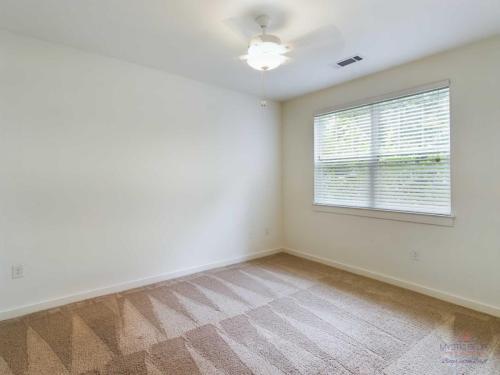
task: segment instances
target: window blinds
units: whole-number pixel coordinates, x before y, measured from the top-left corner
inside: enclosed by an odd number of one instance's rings
[[[406,96],[316,116],[314,120],[314,203],[321,205],[341,206],[444,215],[451,215],[450,192],[450,133],[449,88],[445,87]]]

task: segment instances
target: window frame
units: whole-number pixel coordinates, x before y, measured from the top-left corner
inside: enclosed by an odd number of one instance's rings
[[[453,162],[452,117],[452,105],[451,84],[450,80],[444,80],[394,92],[388,93],[323,109],[313,114],[312,159],[313,172],[312,177],[312,206],[314,211],[322,213],[329,213],[399,221],[410,222],[442,226],[454,226],[456,215],[454,209],[453,178]],[[450,124],[449,128],[450,148],[450,214],[440,214],[420,212],[404,211],[378,208],[349,206],[315,203],[315,172],[316,162],[314,158],[315,152],[315,133],[314,118],[318,116],[329,114],[335,112],[353,109],[360,107],[420,94],[428,91],[441,89],[446,88],[450,89],[449,99],[450,103],[449,108],[449,112]]]

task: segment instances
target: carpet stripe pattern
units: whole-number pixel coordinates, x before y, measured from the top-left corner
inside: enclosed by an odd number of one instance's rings
[[[235,374],[255,374],[424,375],[460,374],[475,375],[500,374],[500,320],[486,315],[406,290],[286,254],[272,256],[90,300],[0,323],[0,375],[84,375]]]

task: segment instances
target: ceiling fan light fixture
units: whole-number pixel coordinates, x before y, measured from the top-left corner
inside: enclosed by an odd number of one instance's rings
[[[262,15],[256,18],[256,22],[262,28],[262,34],[254,37],[250,40],[247,55],[243,57],[247,62],[248,65],[254,69],[261,71],[266,71],[274,69],[278,67],[288,60],[288,57],[284,55],[289,50],[287,46],[283,45],[279,37],[266,33],[267,25],[269,21],[269,16]]]
[[[278,37],[271,35],[263,34],[252,39],[249,46],[246,60],[249,66],[257,70],[264,71],[275,69],[284,63],[289,58],[283,55],[289,50],[286,46],[282,45],[280,40]]]
[[[278,67],[284,63],[288,58],[282,54],[266,53],[262,53],[260,54],[248,54],[246,60],[248,65],[254,69],[261,71],[267,71],[272,70]]]

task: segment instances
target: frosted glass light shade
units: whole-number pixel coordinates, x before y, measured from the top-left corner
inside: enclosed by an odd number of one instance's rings
[[[247,55],[247,64],[254,69],[262,71],[266,71],[274,69],[278,67],[286,61],[287,57],[279,54],[275,54],[265,53],[267,54],[251,55]]]
[[[271,35],[262,35],[252,39],[252,40],[248,49],[248,53],[245,58],[249,66],[257,70],[264,71],[275,69],[285,62],[289,58],[283,55],[289,50],[286,46],[282,45],[280,39]]]

